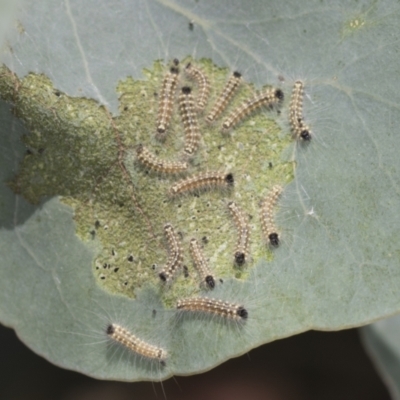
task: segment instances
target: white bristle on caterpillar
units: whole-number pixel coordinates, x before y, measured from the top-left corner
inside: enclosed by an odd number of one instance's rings
[[[241,305],[236,304],[221,300],[211,298],[203,297],[195,297],[193,298],[186,298],[178,300],[176,307],[179,310],[196,313],[204,313],[218,316],[224,318],[239,321],[248,319],[248,311]]]
[[[248,259],[249,252],[249,248],[250,230],[249,222],[244,213],[237,205],[235,202],[229,202],[228,207],[232,215],[238,232],[238,236],[234,254],[234,258],[235,262],[238,266],[242,266]]]
[[[171,67],[169,72],[164,77],[159,97],[159,104],[156,127],[157,131],[157,135],[160,139],[164,137],[170,122],[172,114],[173,106],[177,84],[179,79],[179,69],[176,62],[174,62],[175,66]]]
[[[240,73],[235,71],[229,79],[220,95],[219,96],[210,112],[205,119],[210,123],[214,122],[225,109],[242,82],[242,77]]]
[[[252,97],[244,102],[229,115],[222,125],[224,130],[229,130],[237,124],[243,119],[254,111],[264,106],[270,108],[274,107],[283,101],[284,95],[281,89],[269,88],[261,93]]]
[[[164,282],[170,282],[171,280],[181,267],[183,260],[183,250],[179,239],[174,229],[171,224],[167,223],[164,227],[164,232],[168,243],[169,257],[166,264],[163,267],[159,273],[160,279]]]
[[[179,109],[181,117],[184,127],[185,135],[184,154],[187,156],[193,156],[198,147],[200,136],[197,117],[194,105],[194,101],[191,92],[191,88],[187,86],[182,88],[181,93],[179,97]]]
[[[178,174],[184,172],[188,169],[188,163],[183,161],[170,161],[162,160],[152,153],[144,146],[141,144],[136,148],[137,157],[138,161],[145,167],[153,171],[168,174]]]
[[[292,132],[294,138],[301,139],[307,141],[311,140],[311,132],[309,127],[304,123],[303,112],[303,106],[304,86],[303,82],[299,81],[295,82],[292,92],[289,108],[289,120]]]
[[[198,110],[202,110],[206,107],[210,92],[210,84],[209,80],[203,71],[189,62],[186,66],[185,71],[188,77],[196,81],[198,86],[198,95],[196,101],[196,107]]]
[[[204,173],[197,174],[181,180],[172,185],[168,193],[172,196],[177,196],[185,193],[212,188],[216,188],[227,189],[231,188],[234,184],[234,178],[232,173],[214,172],[202,172]]]
[[[212,290],[215,286],[215,279],[211,271],[199,245],[198,241],[194,238],[192,238],[189,245],[190,252],[191,254],[196,268],[199,273],[202,282],[204,282]]]
[[[168,355],[167,351],[161,348],[150,344],[139,338],[130,332],[125,328],[117,324],[113,323],[107,326],[106,331],[107,336],[112,340],[117,343],[128,349],[136,354],[144,357],[150,360],[155,360],[159,362],[162,366],[165,366]]]
[[[284,189],[280,185],[275,185],[265,198],[262,203],[261,210],[261,221],[262,229],[264,236],[269,242],[274,247],[278,246],[280,241],[279,236],[274,221],[274,208],[278,199]]]

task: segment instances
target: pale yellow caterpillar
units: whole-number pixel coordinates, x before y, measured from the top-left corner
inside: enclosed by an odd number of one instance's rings
[[[201,278],[202,282],[206,283],[209,288],[212,289],[215,287],[215,280],[206,260],[196,239],[192,238],[189,245],[190,252],[192,256],[195,266],[198,271]]]
[[[235,71],[226,84],[222,92],[216,101],[212,109],[206,118],[207,122],[211,123],[223,112],[235,93],[242,81],[241,73]]]
[[[209,80],[202,70],[190,63],[186,65],[185,71],[189,78],[193,79],[197,82],[198,86],[198,94],[196,104],[196,108],[199,110],[203,110],[207,103],[209,97],[210,91],[210,84]]]
[[[159,105],[157,119],[157,126],[156,124],[157,131],[159,138],[164,136],[169,125],[172,113],[173,107],[173,102],[178,81],[179,77],[179,68],[177,67],[177,63],[174,59],[175,66],[171,67],[169,72],[165,76],[163,80],[162,86],[159,97]]]
[[[259,94],[256,95],[242,103],[239,107],[232,112],[223,123],[222,127],[226,130],[230,129],[255,110],[264,106],[271,108],[276,105],[283,101],[284,97],[282,90],[273,88],[270,88]]]
[[[261,220],[262,230],[265,237],[271,245],[275,247],[279,245],[279,236],[276,227],[274,223],[273,212],[274,207],[279,197],[283,190],[281,186],[275,185],[263,201],[261,208]]]
[[[228,189],[234,185],[234,178],[232,173],[212,172],[204,172],[181,180],[177,182],[171,187],[169,192],[171,196],[175,196],[183,194],[188,192],[192,192],[198,190],[203,190],[209,188],[217,188]]]
[[[306,141],[311,140],[311,135],[310,128],[304,123],[303,112],[303,106],[304,84],[300,81],[296,81],[294,85],[290,102],[289,109],[289,120],[293,136],[298,139],[300,138]]]
[[[178,161],[166,161],[159,158],[148,150],[146,147],[141,144],[136,149],[138,161],[144,166],[149,169],[157,172],[169,174],[176,174],[184,172],[188,169],[188,162]]]
[[[164,232],[167,239],[169,251],[169,257],[167,262],[159,273],[160,279],[164,282],[169,282],[173,277],[182,265],[183,259],[183,250],[180,241],[171,224],[167,223],[164,227]]]
[[[179,97],[179,108],[185,132],[185,140],[184,151],[185,155],[190,156],[194,154],[197,149],[199,142],[200,136],[197,117],[194,106],[194,102],[190,87],[186,86],[182,88],[182,92]]]
[[[232,215],[238,232],[238,236],[234,254],[235,263],[240,266],[244,264],[248,260],[249,247],[250,229],[249,222],[244,213],[233,201],[228,204],[228,208]]]
[[[246,320],[248,317],[248,311],[242,306],[237,304],[231,303],[221,300],[211,298],[203,297],[197,297],[195,298],[187,298],[178,300],[176,307],[179,310],[191,312],[197,312],[216,315],[227,319],[236,320]]]
[[[159,362],[162,366],[165,366],[165,361],[168,356],[167,352],[163,349],[150,344],[141,339],[134,335],[126,329],[121,326],[117,324],[109,324],[106,329],[106,333],[110,339],[128,349],[136,354],[147,358],[150,360],[155,360]]]

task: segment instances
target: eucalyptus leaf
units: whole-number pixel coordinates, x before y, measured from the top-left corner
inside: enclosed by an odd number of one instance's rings
[[[335,330],[366,324],[400,311],[399,230],[399,163],[397,153],[400,140],[395,130],[400,124],[398,74],[400,6],[395,1],[323,2],[201,1],[189,3],[182,1],[87,1],[83,4],[69,0],[61,4],[49,1],[27,2],[21,6],[16,26],[9,30],[0,77],[1,114],[1,215],[0,321],[13,328],[28,346],[54,363],[98,378],[126,380],[162,379],[173,374],[199,373],[264,343],[310,329]],[[201,154],[215,168],[221,161],[239,173],[234,200],[244,199],[256,225],[259,202],[274,182],[285,186],[275,223],[282,231],[282,246],[269,250],[256,234],[253,259],[242,271],[221,261],[222,280],[209,296],[245,305],[250,317],[244,324],[225,323],[216,318],[185,318],[174,310],[176,298],[191,291],[181,275],[170,289],[161,288],[148,260],[163,263],[162,218],[178,225],[186,239],[209,228],[201,225],[202,211],[194,223],[187,218],[201,200],[189,197],[190,210],[168,214],[180,204],[172,202],[159,203],[158,189],[165,183],[156,176],[151,180],[136,171],[133,148],[146,134],[150,145],[159,146],[146,128],[155,122],[148,105],[157,103],[151,90],[160,86],[162,75],[173,58],[196,61],[210,74],[216,89],[221,88],[230,72],[238,69],[247,81],[243,94],[267,84],[281,88],[286,95],[280,116],[266,111],[225,137],[214,126],[203,134],[224,145],[228,152]],[[108,345],[105,330],[109,318],[128,325],[137,336],[169,351],[166,368]],[[314,134],[309,144],[291,142],[288,115],[289,96],[297,78],[305,82],[304,115]],[[220,232],[217,219],[210,213],[210,261],[220,260],[234,242],[234,230],[228,235],[228,216],[222,214]],[[100,262],[104,254],[126,260],[126,271],[141,276],[140,286],[132,285],[130,274],[114,280],[108,261]],[[124,233],[128,243],[138,239],[150,252],[132,254],[134,268],[128,265],[130,254],[120,239]],[[211,210],[219,211],[226,196],[207,194]],[[122,151],[115,132],[121,132],[127,147]],[[110,271],[105,285],[98,269]],[[155,224],[155,241],[146,234]],[[159,151],[172,154],[173,145]]]

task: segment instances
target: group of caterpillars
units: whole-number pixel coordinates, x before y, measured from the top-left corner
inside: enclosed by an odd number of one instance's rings
[[[187,172],[190,160],[199,148],[200,134],[198,123],[198,114],[202,113],[206,107],[210,93],[210,81],[203,71],[192,63],[188,63],[184,69],[186,76],[198,85],[198,93],[196,99],[192,96],[192,89],[188,86],[181,87],[178,98],[179,110],[185,134],[184,145],[181,156],[175,161],[162,160],[142,144],[138,145],[136,150],[138,163],[148,169],[165,174],[177,174]],[[224,319],[243,321],[248,318],[248,311],[241,305],[207,297],[195,297],[177,300],[176,309],[184,312],[205,313],[218,316]],[[180,75],[179,61],[175,59],[172,66],[164,76],[159,97],[159,104],[156,125],[156,139],[165,140],[170,123]],[[206,188],[216,188],[231,189],[235,183],[233,173],[213,172],[204,172],[178,181],[169,188],[169,195],[174,197],[189,192],[200,192]],[[109,324],[106,331],[109,338],[137,354],[151,360],[156,360],[164,367],[168,354],[166,350],[148,343],[137,337],[118,324]],[[269,88],[250,98],[229,114],[222,124],[222,131],[230,130],[246,117],[261,107],[273,108],[281,105],[284,95],[281,89]],[[168,259],[158,274],[163,283],[171,282],[175,274],[183,268],[183,251],[180,239],[171,224],[167,223],[164,227],[164,232],[168,246]],[[238,233],[234,254],[235,265],[242,266],[248,259],[250,230],[248,218],[244,212],[235,202],[231,201],[228,206]],[[295,81],[289,108],[289,122],[294,138],[308,141],[312,138],[310,130],[304,121],[302,107],[304,91],[304,84],[300,81]],[[280,240],[274,221],[274,207],[282,191],[282,186],[274,186],[261,203],[261,223],[262,233],[271,246],[278,247]],[[224,111],[242,82],[242,75],[238,72],[233,72],[205,119],[209,123],[213,123]],[[201,246],[196,238],[191,238],[189,245],[190,253],[202,283],[210,290],[216,286],[216,279],[203,253]]]

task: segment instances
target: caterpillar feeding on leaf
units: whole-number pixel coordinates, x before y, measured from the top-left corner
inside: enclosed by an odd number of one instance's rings
[[[300,81],[296,81],[293,88],[289,108],[289,120],[293,136],[298,139],[301,139],[305,141],[310,141],[312,136],[310,129],[304,122],[303,113],[303,106],[304,84]]]
[[[222,126],[224,130],[228,130],[233,127],[243,119],[254,111],[264,106],[270,108],[274,107],[283,101],[284,95],[281,89],[269,88],[263,92],[249,99],[244,102],[228,116],[228,118],[224,121]]]
[[[164,138],[167,129],[169,125],[172,114],[173,107],[173,103],[176,89],[179,78],[179,69],[178,67],[179,61],[175,59],[174,62],[174,66],[171,67],[169,72],[164,77],[159,98],[159,105],[157,119],[157,135],[159,139]]]
[[[202,281],[212,290],[215,286],[215,279],[210,269],[198,242],[195,238],[192,238],[189,245],[190,252],[192,256],[195,266],[198,271]]]
[[[187,162],[173,161],[169,161],[163,160],[159,158],[148,150],[146,147],[141,144],[139,144],[136,150],[137,156],[138,161],[145,167],[153,171],[168,174],[176,174],[184,172],[189,168]]]
[[[112,340],[117,343],[128,349],[136,354],[144,357],[150,360],[155,360],[159,362],[162,367],[166,365],[166,360],[168,356],[167,352],[163,349],[159,347],[150,344],[141,339],[134,335],[126,329],[118,324],[112,323],[107,326],[106,331],[107,336]]]
[[[182,91],[179,97],[179,108],[185,132],[185,138],[184,153],[188,156],[192,156],[198,147],[200,136],[197,117],[194,106],[194,102],[190,87],[186,86],[182,88]]]
[[[167,223],[164,227],[164,232],[167,239],[169,251],[169,257],[167,262],[159,273],[160,279],[164,282],[169,282],[180,268],[182,266],[183,258],[183,250],[180,241],[171,224]]]
[[[206,118],[207,122],[211,123],[216,120],[219,116],[225,109],[242,82],[242,76],[239,72],[235,71],[230,78],[226,84],[222,92],[216,101],[212,109]]]
[[[235,262],[238,266],[242,266],[246,262],[248,258],[249,248],[250,228],[248,219],[245,216],[243,212],[237,205],[235,202],[229,202],[228,207],[232,215],[238,232],[238,236],[234,254],[234,258]]]
[[[199,190],[204,190],[210,188],[214,188],[227,189],[231,188],[234,184],[234,178],[232,173],[212,172],[204,172],[181,180],[177,182],[171,187],[169,192],[171,196],[175,196],[194,191]]]
[[[196,104],[196,108],[199,110],[203,110],[206,106],[209,97],[210,91],[210,84],[209,80],[202,70],[195,66],[191,62],[186,65],[185,71],[188,77],[196,81],[198,86],[198,94]]]
[[[204,313],[218,316],[223,318],[240,321],[241,320],[246,320],[248,317],[248,311],[241,305],[236,304],[221,300],[211,298],[203,297],[196,297],[194,298],[187,298],[178,300],[176,307],[179,310],[195,313]]]
[[[261,208],[261,220],[262,230],[265,237],[269,242],[272,246],[277,247],[280,241],[279,236],[274,221],[273,213],[274,207],[279,197],[283,190],[281,186],[275,185],[263,201]]]

